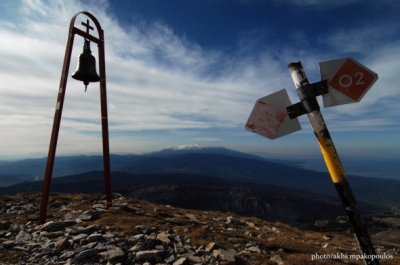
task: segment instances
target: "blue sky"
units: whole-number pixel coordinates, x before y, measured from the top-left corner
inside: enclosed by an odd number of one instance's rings
[[[244,126],[256,100],[286,87],[293,104],[299,101],[287,67],[290,62],[302,61],[311,83],[321,81],[318,62],[347,57],[352,57],[377,73],[380,78],[359,103],[321,109],[340,155],[381,159],[400,157],[400,121],[397,108],[400,97],[398,68],[400,55],[400,4],[397,0],[389,1],[350,0],[346,1],[314,0],[293,1],[263,0],[254,1],[238,0],[173,0],[92,1],[62,0],[52,1],[32,0],[21,1],[7,0],[0,3],[0,159],[9,159],[46,156],[48,149],[69,24],[73,15],[85,10],[96,16],[104,30],[105,40],[110,146],[111,153],[143,153],[159,150],[167,146],[196,143],[206,145],[221,146],[245,152],[264,153],[273,158],[320,157],[318,146],[306,116],[299,117],[303,130],[272,141],[245,130]],[[58,155],[102,153],[101,137],[99,89],[98,83],[90,83],[86,94],[82,83],[69,77],[57,150]],[[78,36],[75,40],[69,76],[74,71],[83,45],[83,39]],[[87,17],[79,16],[77,28]],[[93,55],[97,55],[97,48],[92,44]]]

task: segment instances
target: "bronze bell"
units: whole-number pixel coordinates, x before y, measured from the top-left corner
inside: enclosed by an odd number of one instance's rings
[[[78,61],[78,65],[76,71],[72,74],[72,78],[83,82],[85,86],[85,93],[89,82],[96,82],[100,81],[100,77],[98,75],[96,71],[96,62],[95,57],[91,54],[90,45],[90,41],[85,39],[83,51],[83,53],[79,55]]]

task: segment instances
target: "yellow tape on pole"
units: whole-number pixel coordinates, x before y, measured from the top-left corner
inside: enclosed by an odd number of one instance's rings
[[[323,137],[323,133],[317,133],[318,142],[322,153],[329,172],[331,176],[332,182],[336,183],[340,182],[345,175],[344,169],[331,139],[323,139],[326,137]]]

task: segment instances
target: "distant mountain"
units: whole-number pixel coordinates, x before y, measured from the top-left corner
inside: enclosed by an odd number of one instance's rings
[[[169,147],[157,152],[143,155],[122,155],[110,154],[110,165],[112,171],[118,171],[122,168],[128,167],[134,163],[139,159],[146,159],[161,156],[169,156],[187,154],[217,154],[229,156],[264,160],[263,158],[253,155],[244,153],[221,147],[204,146],[196,144],[192,145],[182,145],[173,147]],[[16,161],[0,161],[0,186],[6,186],[25,181],[32,181],[36,179],[43,179],[47,161],[47,157],[35,159],[27,159]],[[53,178],[97,170],[103,170],[103,157],[100,155],[80,155],[76,156],[57,156],[54,163]]]
[[[156,152],[148,154],[148,156],[168,156],[172,155],[193,154],[215,154],[236,157],[254,159],[263,160],[267,160],[262,157],[233,150],[222,147],[208,146],[197,144],[191,144],[189,145],[180,145],[168,147]]]
[[[300,190],[307,192],[337,197],[337,193],[328,173],[308,170],[299,167],[285,165],[255,156],[219,147],[208,147],[197,145],[188,145],[169,148],[151,154],[141,155],[111,155],[111,168],[112,172],[130,173],[126,175],[160,175],[160,178],[165,178],[164,184],[169,184],[170,179],[164,177],[178,174],[223,179],[227,182],[240,182],[240,188],[245,183],[252,185],[272,185]],[[400,180],[383,179],[352,176],[348,176],[350,184],[359,203],[367,203],[374,207],[387,208],[400,205],[400,198],[397,194],[400,187]],[[17,161],[2,165],[0,169],[0,183],[10,185],[17,182],[39,180],[43,179],[46,158]],[[54,166],[53,183],[57,183],[56,178],[64,175],[74,175],[95,170],[103,170],[102,156],[71,156],[69,157],[57,157]],[[113,184],[118,186],[118,181],[114,179]],[[224,182],[219,181],[218,185]]]
[[[0,186],[6,186],[22,182],[33,181],[36,179],[43,179],[44,177],[47,160],[47,157],[43,158],[33,159],[27,159],[16,161],[12,161],[7,163],[3,163],[0,168]],[[54,164],[53,175],[54,178],[76,174],[96,170],[103,170],[103,157],[100,155],[81,155],[77,156],[56,156]],[[118,155],[110,154],[110,160],[111,170],[115,170],[121,167],[128,165],[137,159],[141,155]]]

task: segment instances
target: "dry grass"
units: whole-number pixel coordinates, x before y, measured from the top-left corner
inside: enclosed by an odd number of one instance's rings
[[[177,208],[166,205],[158,205],[143,201],[123,198],[115,199],[113,204],[121,204],[126,203],[137,211],[112,208],[100,215],[98,219],[84,224],[85,225],[96,224],[100,225],[102,230],[123,233],[127,236],[139,233],[133,228],[137,225],[145,225],[156,228],[160,231],[172,229],[186,240],[190,239],[191,245],[196,246],[206,245],[211,242],[215,242],[219,246],[226,249],[234,248],[239,252],[244,250],[246,244],[252,241],[256,241],[262,253],[256,254],[241,254],[237,260],[236,264],[244,264],[239,260],[247,260],[254,264],[277,264],[269,259],[273,256],[279,254],[286,264],[344,264],[341,260],[321,259],[311,261],[312,255],[344,254],[349,255],[350,253],[359,254],[353,236],[334,232],[324,233],[303,230],[281,223],[272,223],[255,218],[238,216],[233,214],[210,211],[206,212]],[[89,211],[94,203],[105,203],[102,199],[102,195],[72,194],[50,194],[50,208],[48,212],[47,220],[62,220],[65,214],[73,210]],[[5,196],[0,198],[0,205],[9,202],[32,203],[40,204],[40,193],[29,193],[22,196]],[[15,214],[2,214],[0,221],[25,223],[29,221],[37,222],[38,213],[24,214]],[[0,249],[0,263],[9,260],[15,260],[24,253],[8,251]],[[394,256],[394,260],[381,260],[382,265],[400,264],[400,257]],[[225,223],[228,216],[232,216],[241,221],[231,224]],[[347,259],[348,264],[363,264],[362,260]],[[381,244],[380,242],[375,242],[375,246],[384,245],[387,249],[400,246],[396,245]],[[62,205],[66,205],[67,211],[58,210]],[[51,206],[58,206],[57,210],[52,210]],[[324,248],[325,243],[329,246]]]

